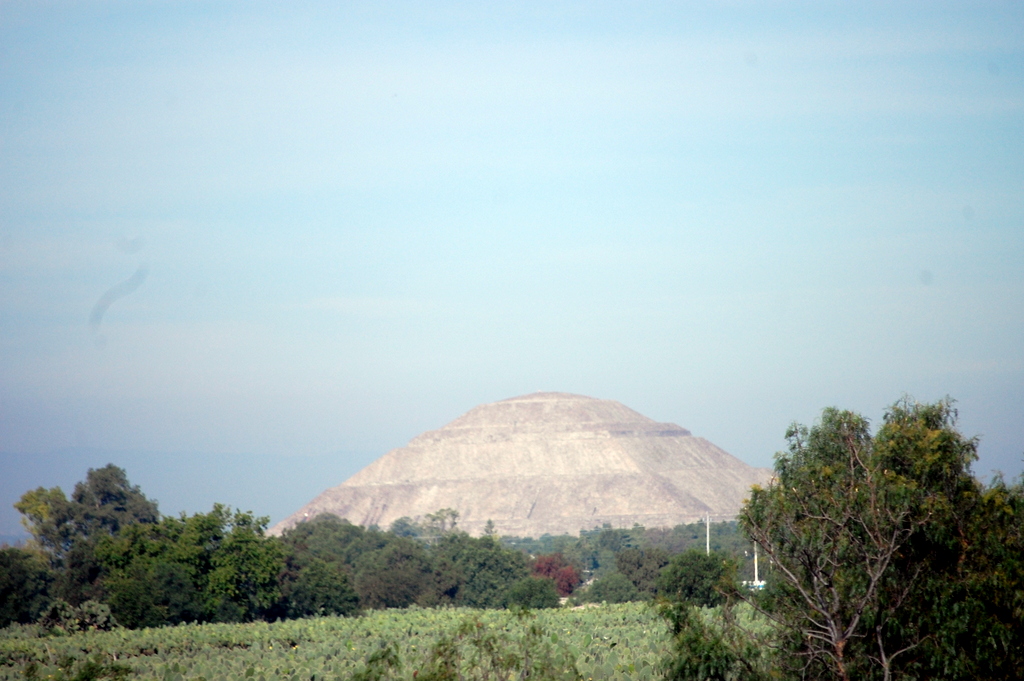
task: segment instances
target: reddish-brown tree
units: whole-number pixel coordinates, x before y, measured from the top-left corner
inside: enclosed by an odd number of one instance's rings
[[[554,554],[541,555],[536,558],[532,566],[531,570],[532,576],[554,579],[557,572],[569,564],[561,553],[552,553]]]
[[[560,596],[569,596],[581,582],[579,574],[575,567],[570,564],[560,552],[536,557],[531,572],[533,576],[551,579],[554,581]]]
[[[556,588],[560,596],[565,597],[571,595],[577,586],[581,583],[581,579],[576,569],[571,565],[567,565],[557,571],[555,578]]]

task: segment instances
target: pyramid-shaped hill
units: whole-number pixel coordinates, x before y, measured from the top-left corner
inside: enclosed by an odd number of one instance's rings
[[[564,393],[536,393],[476,407],[443,428],[418,435],[405,447],[392,450],[340,485],[323,492],[296,513],[271,528],[272,535],[322,513],[332,513],[358,524],[384,527],[403,516],[418,520],[444,507],[459,511],[459,528],[478,535],[491,519],[499,534],[538,537],[543,534],[573,534],[608,523],[615,527],[668,527],[710,516],[718,520],[736,516],[752,484],[767,482],[771,470],[751,467],[713,444],[676,425],[656,422],[617,402]]]

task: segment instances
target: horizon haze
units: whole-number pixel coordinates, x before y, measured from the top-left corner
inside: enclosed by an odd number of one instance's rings
[[[421,432],[438,428],[475,406],[537,391],[563,391],[619,401],[657,421],[676,423],[753,466],[769,467],[791,421],[810,423],[828,406],[857,410],[878,424],[886,407],[907,393],[920,401],[955,398],[964,434],[980,436],[978,477],[1024,471],[1024,4],[1011,2],[867,3],[429,3],[102,2],[0,3],[0,535],[21,535],[13,504],[26,489],[59,485],[67,492],[92,468],[115,462],[167,513],[206,511],[217,501],[279,519]]]

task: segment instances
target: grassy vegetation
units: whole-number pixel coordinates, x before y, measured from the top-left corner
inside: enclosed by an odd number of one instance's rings
[[[659,666],[672,645],[665,620],[648,604],[630,603],[573,609],[563,608],[528,613],[464,608],[380,610],[356,618],[326,617],[268,623],[187,625],[137,630],[92,631],[62,636],[42,636],[38,626],[15,626],[0,632],[0,680],[26,678],[26,670],[39,679],[113,678],[127,667],[132,678],[172,681],[250,679],[254,681],[363,678],[368,679],[521,678],[527,669],[534,670],[529,678],[638,679],[657,678]]]

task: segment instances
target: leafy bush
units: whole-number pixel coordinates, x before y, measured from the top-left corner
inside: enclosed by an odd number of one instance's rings
[[[384,548],[363,553],[356,562],[355,587],[362,605],[372,608],[401,608],[416,603],[426,589],[431,572],[428,557],[421,544],[412,539],[401,537],[391,537]]]
[[[159,561],[137,561],[129,570],[112,574],[105,581],[109,604],[119,623],[129,628],[150,627],[198,620],[203,618],[203,605],[186,567],[178,563]]]
[[[669,563],[670,557],[667,551],[659,548],[648,548],[644,549],[632,548],[627,548],[618,553],[616,557],[616,569],[630,580],[641,594],[647,598],[653,597],[656,591],[656,582],[663,567]]]
[[[552,579],[531,576],[522,579],[517,582],[509,589],[506,602],[506,606],[518,606],[522,608],[535,609],[559,607],[559,597],[555,583]]]
[[[358,612],[359,600],[344,570],[335,564],[314,558],[301,571],[296,581],[288,587],[287,600],[288,604],[287,612],[290,617],[304,617],[314,615],[352,615]]]
[[[633,601],[641,600],[641,595],[633,583],[623,574],[615,572],[595,581],[582,595],[582,600],[589,602],[623,603]]]
[[[460,681],[464,679],[534,679],[538,681],[576,681],[581,677],[575,665],[574,655],[563,647],[557,645],[557,636],[549,637],[533,616],[521,610],[516,616],[524,630],[518,635],[511,634],[509,626],[498,628],[488,624],[476,616],[466,618],[454,634],[442,636],[433,647],[421,673],[415,676],[421,681]]]
[[[52,603],[49,609],[40,620],[40,624],[45,628],[51,630],[58,630],[64,633],[71,633],[95,630],[107,631],[118,625],[111,613],[109,606],[95,601],[86,601],[76,608],[65,601],[59,599]]]
[[[45,610],[49,600],[47,592],[53,577],[42,560],[28,551],[12,547],[0,548],[0,629],[14,622],[25,624],[35,621]]]
[[[730,563],[726,557],[714,554],[708,555],[692,549],[676,556],[661,572],[657,579],[657,589],[660,596],[669,600],[699,606],[714,606],[723,603],[723,581],[732,572]]]
[[[738,626],[733,608],[702,609],[685,602],[662,602],[660,612],[669,621],[673,637],[673,652],[663,663],[666,681],[756,681],[773,677],[770,668],[771,659],[766,646],[759,644],[757,633],[750,627]]]

